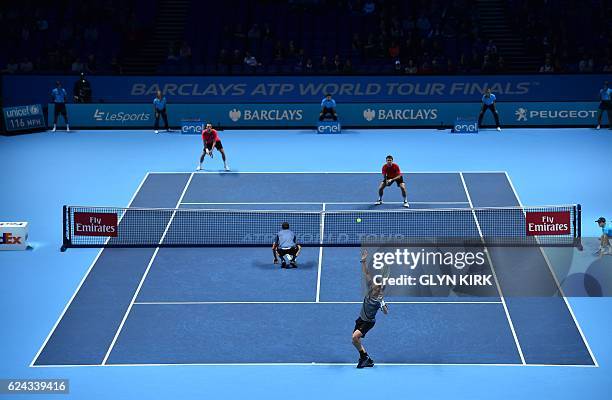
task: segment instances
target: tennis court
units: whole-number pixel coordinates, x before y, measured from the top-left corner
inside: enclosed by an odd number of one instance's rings
[[[96,256],[79,287],[31,364],[35,366],[222,364],[241,365],[261,364],[280,365],[355,365],[350,336],[362,299],[358,261],[359,247],[304,247],[298,269],[282,270],[273,264],[269,247],[237,247],[187,248],[105,248]],[[367,340],[378,365],[453,364],[597,366],[596,361],[567,300],[561,296],[536,298],[514,295],[522,290],[520,277],[557,286],[545,253],[538,247],[529,248],[531,265],[519,267],[506,247],[489,247],[487,268],[495,275],[495,290],[478,296],[449,293],[439,296],[391,299],[391,315],[380,319]],[[148,208],[177,210],[218,209],[238,211],[232,218],[215,221],[223,238],[249,222],[241,212],[249,211],[280,217],[299,212],[315,215],[334,211],[373,212],[373,192],[380,178],[378,173],[310,173],[280,172],[219,173],[147,172],[129,203],[130,209]],[[507,172],[422,172],[406,174],[411,209],[404,211],[513,207],[522,206]],[[467,220],[459,213],[434,213],[423,224],[453,224],[453,217],[462,229],[480,234],[498,229],[501,222],[474,214]],[[180,213],[169,211],[153,225],[157,228],[136,233],[160,243],[178,234],[174,240],[188,240]],[[402,207],[399,191],[386,192],[382,215],[397,212]],[[334,229],[333,222],[315,220],[316,230]],[[267,224],[283,222],[260,219],[263,231]]]

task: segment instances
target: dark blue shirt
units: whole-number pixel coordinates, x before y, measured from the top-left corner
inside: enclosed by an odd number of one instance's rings
[[[67,93],[65,89],[63,88],[54,88],[51,93],[54,101],[56,103],[65,103],[67,97]]]

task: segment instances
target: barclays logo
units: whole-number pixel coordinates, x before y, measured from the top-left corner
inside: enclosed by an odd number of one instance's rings
[[[363,111],[363,116],[366,121],[370,122],[375,119],[376,113],[375,111],[369,108]]]
[[[235,109],[230,110],[229,113],[229,117],[233,122],[237,122],[241,117],[242,114],[240,110],[233,108]]]

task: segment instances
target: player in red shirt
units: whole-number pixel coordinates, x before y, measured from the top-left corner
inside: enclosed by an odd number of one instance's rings
[[[202,169],[202,164],[206,155],[208,155],[213,159],[213,148],[215,148],[221,153],[224,164],[225,171],[229,171],[229,166],[226,160],[226,156],[220,139],[216,130],[212,128],[212,124],[208,123],[202,133],[203,147],[204,145],[203,151],[201,155],[197,169],[198,171]]]
[[[407,208],[409,205],[407,201],[407,195],[406,186],[403,180],[403,176],[398,165],[393,162],[393,158],[390,154],[386,158],[386,163],[382,166],[383,181],[380,183],[378,193],[379,193],[379,197],[375,204],[380,206],[382,203],[382,198],[385,186],[391,186],[394,182],[400,187],[404,201],[403,206]]]

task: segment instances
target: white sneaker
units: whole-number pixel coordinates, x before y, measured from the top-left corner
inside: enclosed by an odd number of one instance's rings
[[[66,128],[66,132],[70,132],[69,125],[67,125]]]
[[[158,130],[154,130],[154,133],[157,134],[160,132]]]
[[[408,202],[404,202],[403,205],[404,208],[409,208],[409,203]]]
[[[382,200],[378,199],[380,200],[378,200],[373,204],[378,205],[382,205],[383,201],[382,203]]]
[[[198,171],[202,170],[202,169],[201,165],[198,165],[196,169]]]
[[[501,132],[501,127],[497,127],[497,129],[496,127],[497,131]]]
[[[600,130],[601,126],[599,125],[597,125],[596,130]]]
[[[230,171],[230,168],[228,164],[226,163],[224,163],[225,172],[226,171]]]
[[[56,126],[54,126],[52,130],[52,132],[56,132]]]

